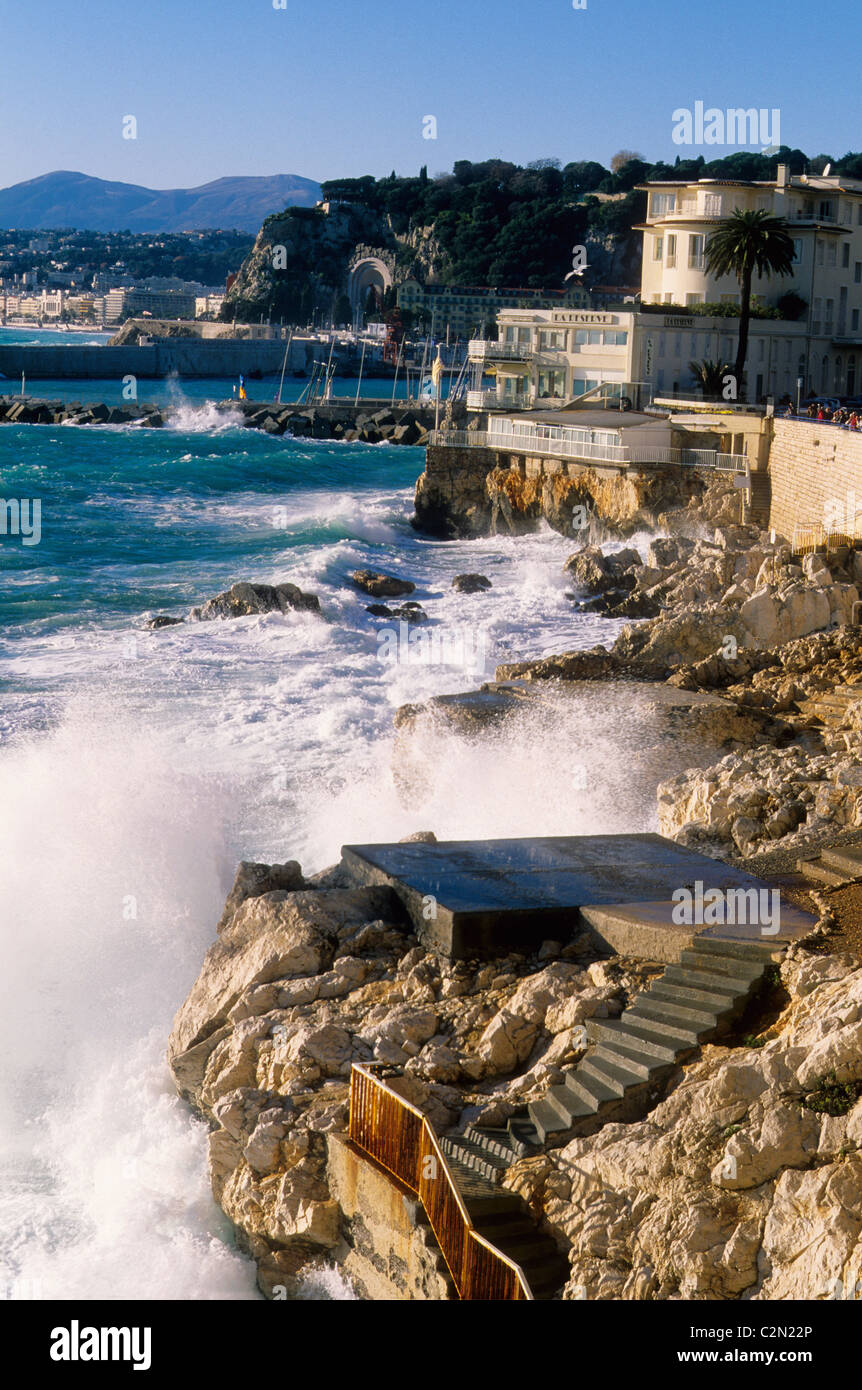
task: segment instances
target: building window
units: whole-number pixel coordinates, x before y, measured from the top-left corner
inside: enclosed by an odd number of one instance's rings
[[[676,245],[677,239],[675,234],[669,234],[667,237],[667,258],[666,263],[669,269],[676,267]]]
[[[837,247],[835,241],[829,241],[827,263],[830,266],[836,266],[837,262]]]
[[[860,312],[858,308],[851,311],[851,325],[852,331],[857,332],[859,329],[859,320]]]
[[[704,215],[709,216],[721,217],[722,212],[722,196],[717,194],[706,194],[704,197]]]
[[[720,302],[723,303],[734,304],[738,303],[740,298],[739,294],[729,293],[720,295]]]
[[[824,266],[824,241],[818,240],[816,246],[816,260],[818,266]]]
[[[704,302],[704,293],[693,292],[695,293],[686,293],[686,305],[698,304]]]
[[[689,234],[689,246],[688,263],[689,269],[702,269],[703,265],[704,239],[704,234]]]
[[[543,398],[563,399],[565,395],[565,382],[566,374],[564,369],[551,369],[538,372],[538,397]]]
[[[653,193],[650,198],[650,215],[654,217],[660,217],[673,212],[675,208],[675,193]]]
[[[674,351],[674,357],[680,357],[682,353],[682,334],[678,332],[675,336]]]
[[[825,332],[830,335],[833,327],[834,305],[834,300],[828,297],[826,301],[825,326]]]
[[[835,217],[834,205],[833,201],[829,199],[820,200],[818,208],[818,216],[819,220],[834,221]]]
[[[850,247],[850,243],[845,243],[842,248],[842,268],[849,268]]]
[[[658,236],[654,238],[653,253],[653,259],[656,261],[661,261],[663,256],[663,236]]]
[[[819,335],[821,328],[822,302],[822,298],[814,298],[812,331],[815,335]]]
[[[803,253],[803,242],[801,238],[793,238],[793,260],[795,264],[801,262]]]

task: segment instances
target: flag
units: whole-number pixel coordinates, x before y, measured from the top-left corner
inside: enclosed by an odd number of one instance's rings
[[[440,392],[440,383],[443,373],[443,365],[440,353],[440,348],[438,347],[437,356],[432,366],[431,376],[435,391],[435,393],[439,398]]]
[[[244,386],[244,378],[242,374],[239,377],[239,391],[238,395],[241,400],[247,399],[247,395]]]

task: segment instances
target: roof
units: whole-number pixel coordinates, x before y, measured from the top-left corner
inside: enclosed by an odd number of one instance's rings
[[[663,417],[632,411],[621,411],[585,408],[581,409],[512,412],[510,418],[520,418],[533,423],[549,424],[569,428],[581,428],[615,430],[636,425],[664,423]]]

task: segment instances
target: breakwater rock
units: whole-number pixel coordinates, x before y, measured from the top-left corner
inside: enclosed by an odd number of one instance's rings
[[[305,407],[294,405],[231,400],[213,403],[228,423],[261,430],[270,435],[354,442],[423,446],[434,424],[434,407],[402,405],[324,403]],[[69,403],[59,400],[45,400],[18,396],[0,396],[0,424],[124,425],[150,428],[171,427],[177,419],[179,408],[140,403],[126,403],[121,405]]]

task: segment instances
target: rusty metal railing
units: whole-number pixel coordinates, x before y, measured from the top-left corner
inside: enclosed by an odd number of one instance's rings
[[[534,1299],[522,1268],[476,1231],[432,1126],[424,1114],[376,1075],[373,1067],[354,1063],[351,1073],[349,1134],[352,1141],[420,1198],[461,1300],[525,1301]]]

